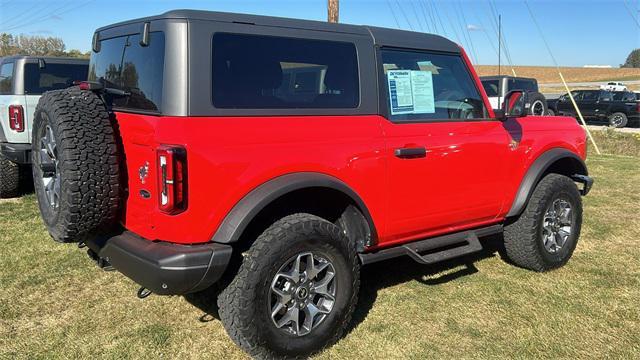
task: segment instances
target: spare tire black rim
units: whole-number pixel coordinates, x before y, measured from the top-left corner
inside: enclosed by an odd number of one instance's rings
[[[563,199],[555,199],[545,212],[543,223],[543,241],[545,249],[550,253],[554,254],[563,248],[572,233],[572,218],[573,216],[571,203]]]
[[[305,251],[287,260],[273,278],[270,290],[270,308],[272,320],[276,327],[296,336],[303,336],[308,334],[315,328],[321,324],[332,310],[334,306],[336,293],[335,269],[332,263],[322,256]]]
[[[39,156],[41,173],[41,179],[46,198],[51,208],[56,209],[58,208],[60,200],[60,187],[61,183],[60,178],[60,173],[58,167],[59,164],[58,157],[56,140],[53,131],[51,127],[47,125],[44,130],[44,134],[40,140]]]
[[[531,111],[532,115],[539,116],[545,115],[544,114],[544,105],[541,100],[536,100],[531,106]]]

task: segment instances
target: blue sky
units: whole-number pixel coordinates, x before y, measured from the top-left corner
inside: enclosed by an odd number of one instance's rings
[[[439,33],[463,45],[476,64],[497,64],[497,36],[492,23],[491,6],[502,15],[504,32],[512,63],[520,65],[554,65],[522,0],[340,0],[340,21],[345,23],[364,24]],[[0,32],[61,37],[70,49],[89,50],[93,30],[98,27],[123,20],[158,14],[170,9],[187,8],[258,14],[318,20],[326,20],[326,0],[198,0],[180,1],[158,0],[0,0]],[[640,48],[640,0],[528,0],[535,15],[559,64],[563,66],[580,66],[588,64],[619,66],[633,48]]]

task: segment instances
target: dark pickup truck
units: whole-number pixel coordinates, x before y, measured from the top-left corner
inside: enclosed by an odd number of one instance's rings
[[[612,92],[604,90],[576,90],[571,92],[582,114],[586,121],[606,121],[610,126],[619,128],[627,126],[640,126],[640,101],[638,101],[637,95],[631,92]],[[549,100],[547,103],[550,114],[561,115],[565,115],[577,117],[577,113],[567,93],[557,99]]]

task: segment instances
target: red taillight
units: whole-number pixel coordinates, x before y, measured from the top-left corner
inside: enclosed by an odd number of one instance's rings
[[[25,130],[24,117],[24,113],[22,105],[9,105],[9,118],[10,128],[17,132],[22,132]]]
[[[176,214],[184,211],[187,207],[187,173],[186,152],[182,147],[168,146],[161,146],[157,152],[158,164],[159,194],[159,206],[161,211],[171,214]]]

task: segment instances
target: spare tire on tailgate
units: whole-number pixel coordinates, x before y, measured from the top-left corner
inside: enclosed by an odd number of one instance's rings
[[[52,238],[60,242],[84,241],[86,237],[116,223],[122,190],[119,165],[120,153],[116,131],[115,122],[101,98],[93,92],[72,87],[68,89],[46,92],[40,99],[35,111],[32,141],[32,162],[35,191],[43,220]]]

